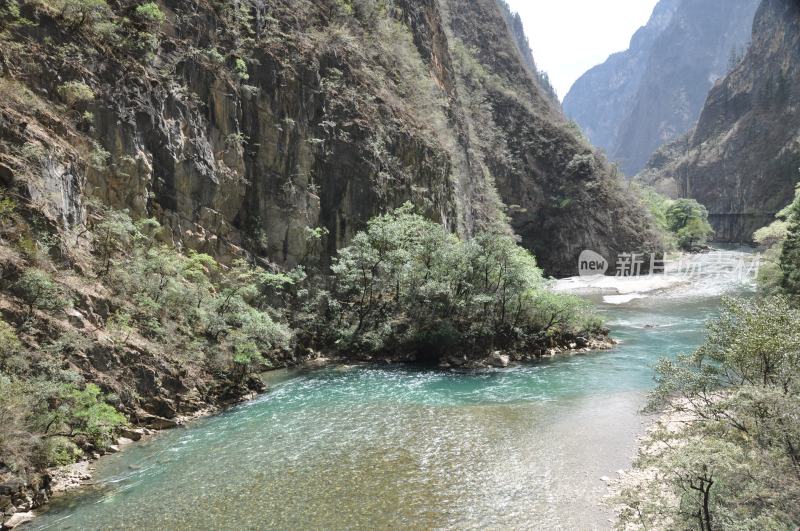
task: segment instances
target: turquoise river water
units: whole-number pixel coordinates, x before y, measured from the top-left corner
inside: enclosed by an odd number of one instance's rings
[[[95,487],[58,499],[25,529],[478,529],[609,529],[611,515],[601,502],[607,485],[600,479],[628,466],[636,448],[636,438],[649,420],[638,413],[653,382],[653,363],[659,358],[693,350],[703,339],[705,320],[717,312],[721,295],[749,290],[739,279],[701,273],[688,283],[620,306],[605,305],[599,295],[592,298],[622,344],[613,350],[551,360],[528,366],[476,371],[365,367],[340,367],[301,373],[272,375],[272,390],[261,398],[132,447],[98,462]],[[739,251],[720,251],[697,258],[703,262],[741,257]]]

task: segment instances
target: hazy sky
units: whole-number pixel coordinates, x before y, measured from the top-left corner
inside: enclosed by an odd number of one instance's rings
[[[626,49],[634,32],[646,23],[658,0],[507,0],[512,9],[521,15],[538,67],[548,72],[561,100],[565,96],[572,84],[589,68],[604,61],[612,53]]]

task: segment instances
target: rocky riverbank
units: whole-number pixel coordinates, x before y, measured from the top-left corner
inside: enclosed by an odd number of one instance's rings
[[[193,412],[179,415],[171,419],[154,418],[147,427],[133,427],[120,430],[115,442],[107,448],[86,454],[82,460],[68,465],[48,468],[36,477],[27,481],[17,477],[7,477],[0,485],[0,531],[10,530],[30,521],[55,497],[91,485],[96,461],[107,455],[118,453],[133,444],[146,441],[162,431],[182,427],[194,420],[218,414],[228,407],[252,399],[267,390],[263,382],[257,387],[261,390],[243,394],[236,400],[223,404],[210,404]]]
[[[626,493],[653,487],[659,474],[659,469],[641,464],[646,458],[656,455],[665,448],[665,443],[658,442],[658,434],[666,431],[672,433],[682,430],[687,423],[697,419],[695,414],[682,408],[669,407],[652,419],[653,421],[644,434],[638,438],[638,449],[633,465],[630,469],[618,471],[617,478],[601,478],[607,483],[609,492],[604,501],[614,511],[616,518],[616,528],[626,531],[634,531],[642,528],[645,523],[641,521],[641,513],[639,509],[626,503]],[[662,498],[678,501],[670,491],[667,483],[663,482],[661,494]],[[669,528],[656,528],[647,526],[647,529],[660,530]]]
[[[455,368],[469,370],[492,368],[504,368],[517,364],[533,363],[540,360],[563,355],[574,355],[612,349],[620,343],[607,333],[599,333],[593,335],[564,337],[544,340],[537,346],[525,351],[513,350],[496,350],[486,355],[474,356],[469,354],[451,355],[440,358],[433,366],[428,359],[422,360],[412,355],[405,356],[389,355],[347,357],[341,356],[318,354],[309,358],[305,364],[309,366],[322,366],[332,364],[370,363],[419,365],[444,369]]]
[[[258,389],[241,395],[239,399],[226,404],[209,405],[194,412],[177,416],[171,419],[151,417],[147,427],[138,427],[121,430],[115,444],[104,451],[88,454],[85,459],[67,466],[50,468],[43,472],[37,481],[26,482],[15,478],[0,484],[0,499],[3,522],[0,526],[0,531],[15,528],[35,518],[37,511],[45,507],[52,498],[91,485],[96,461],[106,455],[116,453],[135,443],[146,441],[161,431],[182,427],[193,420],[218,414],[231,405],[253,399],[267,389],[262,382],[260,386],[253,383],[249,386]],[[465,355],[459,357],[451,356],[439,363],[438,368],[480,369],[485,368],[503,368],[522,363],[530,363],[541,359],[564,355],[573,355],[614,348],[619,343],[607,335],[597,335],[593,337],[577,337],[557,343],[553,342],[550,347],[526,353],[497,351],[488,356],[472,359]],[[353,359],[341,359],[316,353],[300,366],[311,369],[342,363],[352,363]],[[414,363],[414,360],[385,359],[363,359],[364,363]]]

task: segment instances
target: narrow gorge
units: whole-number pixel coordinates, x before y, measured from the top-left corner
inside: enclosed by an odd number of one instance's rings
[[[800,5],[794,0],[646,0],[653,12],[644,26],[622,2],[598,16],[597,47],[612,55],[574,81],[562,104],[556,91],[566,81],[561,63],[581,62],[586,52],[572,46],[593,3],[535,5],[515,0],[7,0],[0,2],[0,529],[689,529],[791,529],[798,525],[800,367],[800,138],[795,84],[800,60]],[[554,41],[541,26],[566,13],[572,21]],[[617,28],[633,36],[628,50],[616,53],[609,36]]]

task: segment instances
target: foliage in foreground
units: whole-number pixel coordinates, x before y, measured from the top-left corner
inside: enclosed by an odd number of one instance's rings
[[[800,520],[800,397],[800,311],[781,296],[757,301],[725,300],[721,317],[709,323],[707,340],[695,353],[675,360],[662,360],[657,367],[658,386],[652,397],[651,407],[655,409],[667,403],[679,419],[671,426],[659,426],[642,450],[637,466],[653,474],[622,493],[619,501],[624,505],[619,528],[676,529],[792,529]]]
[[[329,309],[336,342],[341,348],[375,352],[410,354],[422,359],[436,360],[447,354],[482,355],[493,349],[532,350],[543,347],[549,338],[573,334],[596,332],[602,325],[579,298],[552,293],[531,255],[505,233],[484,232],[466,242],[451,234],[442,227],[416,214],[409,203],[392,213],[373,219],[366,230],[356,235],[351,245],[341,251],[332,267],[333,284]]]

